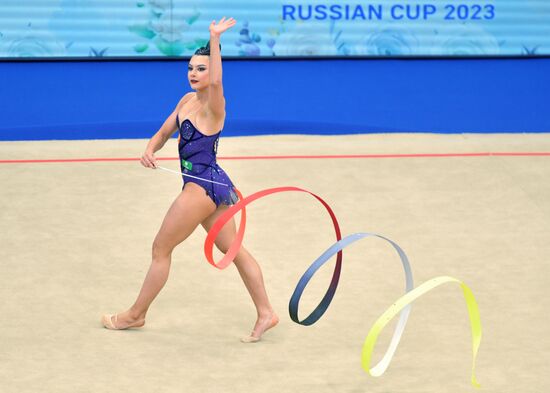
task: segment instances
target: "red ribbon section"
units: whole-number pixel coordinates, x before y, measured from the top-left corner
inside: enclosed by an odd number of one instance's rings
[[[323,199],[309,191],[296,187],[288,186],[268,189],[259,191],[244,198],[240,192],[236,190],[239,197],[239,201],[228,209],[218,218],[209,231],[204,244],[204,251],[207,261],[216,268],[224,269],[231,263],[238,253],[243,241],[246,224],[246,206],[256,200],[272,194],[284,192],[304,192],[311,195],[321,202],[331,217],[333,224],[337,241],[341,240],[341,233],[339,225],[335,215],[331,208]],[[213,253],[213,249],[217,236],[227,222],[240,211],[241,213],[241,218],[237,232],[236,237],[227,252],[219,262],[214,262]],[[337,254],[337,258],[332,284],[337,284],[338,279],[340,274],[342,258],[342,250]]]

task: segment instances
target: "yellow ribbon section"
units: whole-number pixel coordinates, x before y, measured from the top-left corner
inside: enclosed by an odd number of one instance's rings
[[[482,331],[478,306],[474,296],[470,288],[463,282],[455,278],[447,276],[441,276],[430,280],[410,291],[401,297],[378,318],[370,330],[365,340],[362,352],[362,366],[370,375],[379,376],[384,372],[378,373],[372,372],[370,368],[371,356],[378,337],[381,332],[384,328],[401,310],[421,296],[435,288],[443,284],[451,282],[457,283],[461,286],[468,310],[470,320],[472,335],[472,353],[473,351],[471,382],[474,387],[479,388],[480,386],[475,377],[475,363],[477,354],[481,341]]]

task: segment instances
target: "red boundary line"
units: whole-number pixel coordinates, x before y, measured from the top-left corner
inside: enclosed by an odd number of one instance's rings
[[[293,155],[239,156],[221,156],[217,159],[224,160],[264,160],[287,159],[354,159],[377,158],[434,158],[457,157],[485,157],[496,156],[519,157],[539,157],[550,156],[550,152],[481,152],[477,153],[443,153],[391,154],[372,154],[350,155]],[[64,163],[87,162],[110,162],[133,161],[139,161],[139,158],[76,158],[72,159],[39,159],[5,160],[0,160],[0,164],[40,163]],[[178,157],[161,157],[156,160],[178,160]]]

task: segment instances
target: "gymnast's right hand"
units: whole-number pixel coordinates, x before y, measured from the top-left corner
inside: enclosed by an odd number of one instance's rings
[[[144,167],[149,168],[156,169],[157,167],[156,163],[156,159],[154,155],[151,151],[146,150],[142,156],[140,162],[141,160],[141,163]]]

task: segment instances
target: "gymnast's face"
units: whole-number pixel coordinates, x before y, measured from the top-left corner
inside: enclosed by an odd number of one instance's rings
[[[209,65],[209,56],[199,55],[194,55],[191,59],[188,65],[188,78],[191,88],[195,90],[200,90],[208,87],[209,77],[209,73],[208,69]]]

